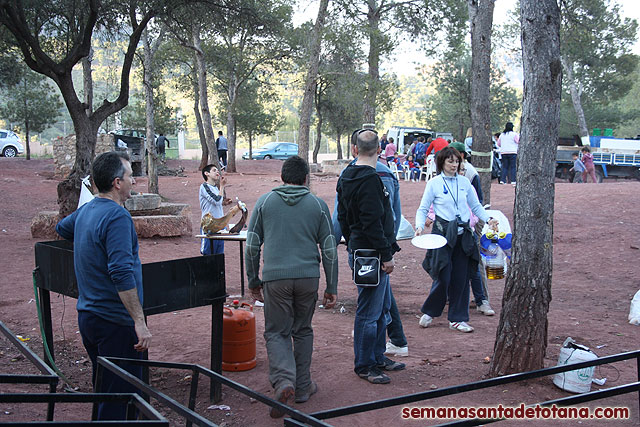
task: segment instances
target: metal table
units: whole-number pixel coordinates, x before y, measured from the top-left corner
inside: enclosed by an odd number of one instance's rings
[[[243,242],[245,242],[247,238],[247,230],[242,230],[239,234],[221,233],[217,233],[212,235],[208,235],[200,234],[194,237],[201,238],[205,238],[213,240],[230,241],[236,241],[239,243],[240,253],[240,275],[241,291],[241,295],[243,298],[245,294],[244,263],[244,255]]]

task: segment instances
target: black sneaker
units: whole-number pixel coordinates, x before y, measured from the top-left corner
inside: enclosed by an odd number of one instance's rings
[[[383,357],[383,362],[377,365],[377,368],[382,370],[391,371],[396,371],[403,370],[407,367],[404,363],[396,362],[384,356]]]
[[[376,367],[373,367],[358,373],[358,377],[365,379],[373,384],[385,384],[390,383],[391,379],[387,375],[382,372]]]

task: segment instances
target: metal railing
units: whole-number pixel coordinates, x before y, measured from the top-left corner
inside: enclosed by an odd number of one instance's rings
[[[6,374],[0,373],[0,383],[25,384],[48,384],[50,393],[55,393],[59,382],[59,377],[54,371],[27,346],[19,339],[12,332],[4,323],[0,321],[0,330],[21,354],[22,353],[43,375],[19,374]],[[49,402],[47,409],[47,419],[52,421],[54,410],[54,402]]]
[[[320,427],[330,427],[330,425],[316,418],[281,403],[230,379],[226,378],[220,374],[196,364],[179,363],[109,357],[98,357],[97,381],[99,381],[105,368],[122,379],[140,389],[142,393],[146,394],[173,410],[187,421],[187,427],[193,424],[200,426],[216,426],[216,424],[195,412],[195,405],[199,379],[202,375],[231,388],[271,407],[277,408],[282,412],[303,423],[302,425]],[[178,369],[191,371],[191,384],[187,407],[134,376],[116,364],[120,362],[126,362],[130,364],[137,364],[147,367]]]
[[[201,374],[232,388],[271,407],[275,407],[292,418],[284,419],[285,426],[331,426],[322,420],[345,416],[442,397],[533,379],[570,371],[628,360],[636,359],[638,381],[620,386],[532,404],[526,407],[568,406],[593,401],[634,392],[638,392],[638,401],[640,405],[640,350],[599,358],[594,360],[498,377],[475,382],[373,401],[306,414],[263,395],[245,386],[201,366],[193,364],[98,357],[98,376],[102,375],[100,369],[107,369],[170,408],[187,420],[187,425],[216,426],[212,422],[194,412],[199,377]],[[128,373],[117,365],[119,361],[151,367],[190,370],[192,374],[188,408]],[[436,426],[474,426],[501,421],[506,418],[484,419],[475,418],[449,422]]]

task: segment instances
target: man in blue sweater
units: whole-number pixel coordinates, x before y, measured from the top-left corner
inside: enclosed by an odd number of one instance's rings
[[[77,306],[79,327],[82,339],[92,363],[94,386],[98,356],[106,356],[128,358],[138,358],[149,348],[152,337],[145,322],[142,306],[143,289],[141,264],[138,254],[138,240],[131,216],[122,205],[130,196],[134,181],[128,156],[120,152],[108,152],[97,156],[92,167],[92,176],[99,193],[95,198],[58,223],[55,229],[62,237],[74,242],[74,266],[79,294]],[[109,393],[137,393],[137,389],[106,370],[103,373],[100,392]],[[100,403],[98,409],[98,420],[126,419],[126,405],[118,403]],[[141,366],[123,366],[126,370],[141,379],[142,373]]]

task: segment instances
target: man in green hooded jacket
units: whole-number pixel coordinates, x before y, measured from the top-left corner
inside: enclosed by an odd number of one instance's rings
[[[310,367],[313,348],[313,331],[311,323],[317,300],[320,274],[319,265],[321,259],[327,281],[323,301],[325,308],[332,308],[336,304],[338,271],[336,241],[332,229],[331,215],[325,201],[309,192],[309,168],[307,162],[298,156],[293,156],[284,162],[281,173],[281,178],[284,184],[261,196],[254,207],[249,224],[245,253],[247,277],[251,294],[256,300],[264,301],[265,330],[264,334],[269,362],[269,378],[272,386],[276,391],[276,400],[288,405],[295,396],[295,403],[306,402],[318,389],[317,384],[311,380]],[[262,280],[259,277],[261,248],[264,244]],[[275,418],[285,415],[279,409],[272,408],[270,415]]]

